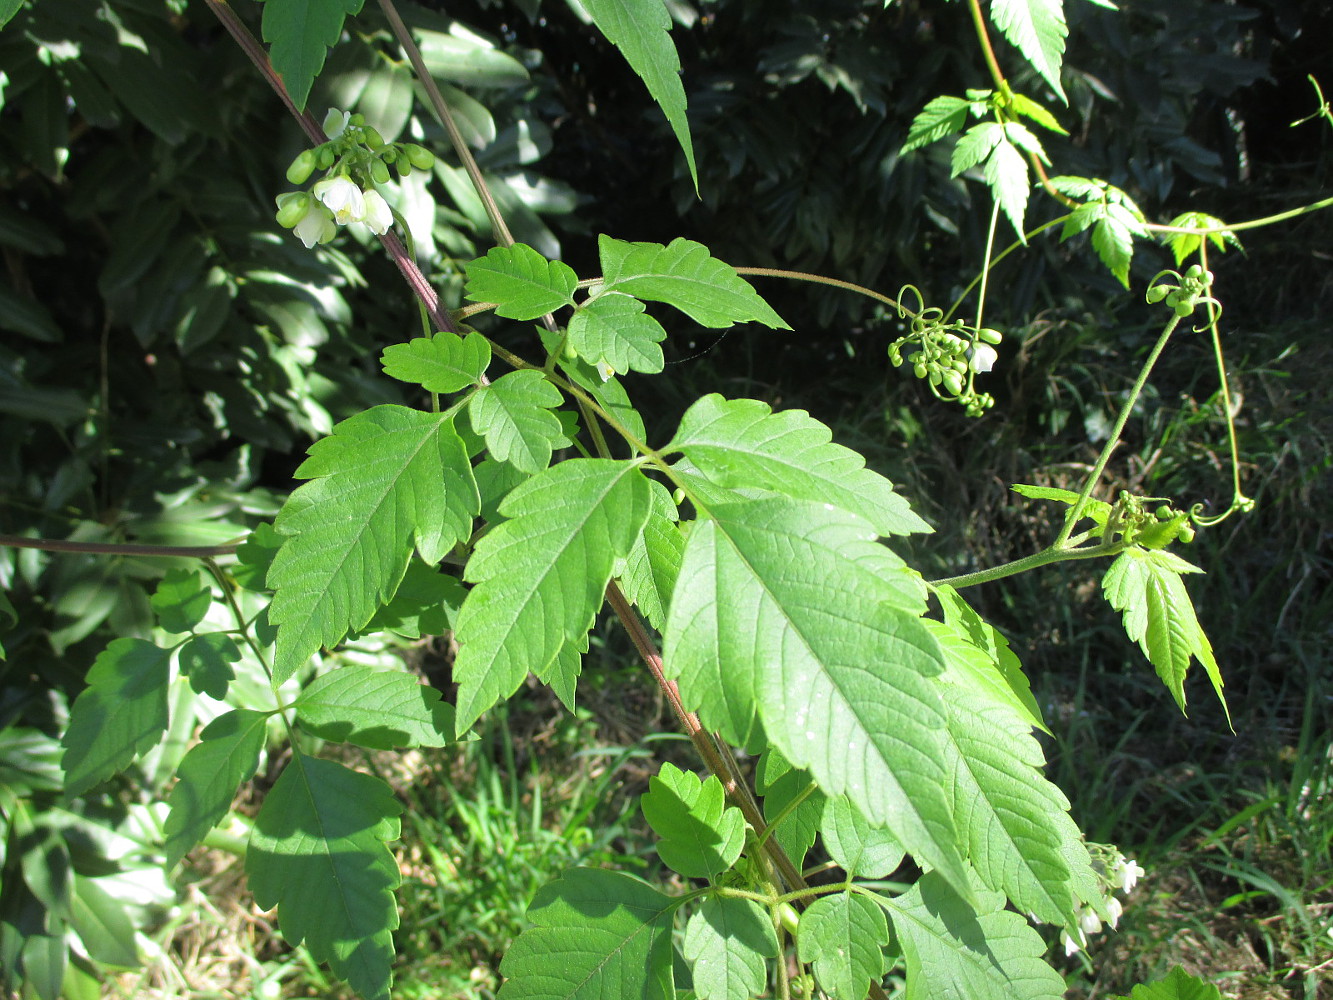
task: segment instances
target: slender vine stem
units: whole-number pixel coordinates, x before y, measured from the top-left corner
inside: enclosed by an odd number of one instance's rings
[[[0,534],[0,547],[21,548],[65,553],[124,556],[135,557],[164,557],[209,558],[234,554],[240,543],[211,546],[176,546],[133,543],[114,543],[86,542]]]

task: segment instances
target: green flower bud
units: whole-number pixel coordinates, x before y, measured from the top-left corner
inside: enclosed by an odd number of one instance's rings
[[[376,159],[371,162],[370,169],[370,174],[373,181],[377,184],[387,184],[390,180],[390,172],[385,164],[382,160]]]
[[[433,167],[435,160],[434,154],[429,150],[419,145],[410,143],[403,146],[407,156],[413,167],[422,170],[427,170]]]
[[[984,343],[992,345],[999,345],[1002,341],[1002,334],[994,329],[982,328],[977,331],[978,339]]]
[[[333,166],[335,159],[335,153],[327,144],[318,148],[316,158],[319,169],[326,170]]]
[[[913,370],[916,377],[923,380],[927,375],[926,365],[920,362],[916,362],[913,366]]]
[[[305,192],[289,192],[277,198],[278,210],[276,214],[276,221],[284,228],[293,228],[303,219],[310,209],[311,197]]]
[[[1188,300],[1178,300],[1173,307],[1176,315],[1180,317],[1185,317],[1190,315],[1194,310],[1193,304]]]
[[[296,185],[304,184],[313,172],[316,166],[316,154],[314,149],[306,149],[297,155],[286,171],[286,177],[289,182]]]
[[[1149,288],[1145,295],[1146,301],[1151,304],[1155,304],[1161,302],[1172,290],[1172,286],[1164,285],[1156,285]]]
[[[961,375],[953,370],[948,370],[943,373],[942,378],[943,384],[947,391],[952,395],[957,395],[961,392],[963,383]]]
[[[378,131],[372,127],[366,126],[363,130],[364,143],[372,150],[378,150],[382,148],[386,145],[382,137]]]
[[[412,171],[412,166],[408,158],[404,156],[400,156],[395,161],[394,166],[398,174],[402,177],[406,177],[410,175]]]

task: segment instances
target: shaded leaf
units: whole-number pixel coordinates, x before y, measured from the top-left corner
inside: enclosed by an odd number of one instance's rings
[[[235,674],[230,665],[241,660],[241,653],[235,641],[230,635],[216,632],[193,636],[181,646],[178,656],[181,672],[186,675],[192,688],[198,693],[220,700],[225,698],[228,687]]]
[[[401,877],[387,842],[398,837],[401,807],[389,786],[379,779],[350,770],[334,762],[306,756],[298,751],[268,794],[254,824],[246,857],[246,870],[256,903],[265,910],[277,906],[281,932],[293,946],[303,941],[315,960],[328,963],[332,971],[369,1000],[388,1000],[393,956],[392,931],[399,925],[393,894]]]
[[[277,517],[275,528],[288,537],[272,563],[267,580],[276,592],[268,616],[278,630],[274,672],[277,682],[285,680],[322,646],[334,646],[350,631],[363,627],[378,606],[390,600],[406,569],[414,545],[427,563],[434,563],[471,532],[472,517],[479,511],[479,497],[467,453],[447,414],[425,413],[385,404],[360,413],[336,425],[331,436],[314,443],[296,476],[313,480],[294,491]]]
[[[796,769],[775,750],[770,749],[762,756],[756,784],[763,797],[763,810],[766,821],[773,826],[773,837],[796,866],[802,866],[806,854],[817,838],[826,798],[809,773],[803,769]]]
[[[264,745],[268,713],[237,709],[218,717],[200,733],[200,742],[185,755],[178,768],[178,779],[167,800],[169,811],[165,824],[167,867],[172,868],[225,817],[241,784],[253,776]]]
[[[527,913],[534,926],[523,932],[506,951],[499,970],[506,978],[497,1000],[587,1000],[633,997],[643,1000],[673,1000],[675,995],[672,972],[672,917],[677,902],[633,876],[613,871],[575,867],[538,891]]]
[[[695,994],[702,1000],[748,1000],[763,993],[767,984],[767,959],[777,956],[779,947],[772,921],[767,913],[755,901],[734,897],[708,897],[687,922],[682,949],[686,961],[690,963]]]
[[[149,602],[163,630],[174,633],[187,633],[202,621],[212,601],[211,589],[203,573],[199,570],[171,569],[160,582]]]
[[[797,935],[798,953],[801,961],[810,964],[821,989],[835,1000],[865,1000],[872,982],[878,984],[886,972],[883,948],[889,944],[888,924],[883,911],[875,902],[863,895],[848,892],[820,897],[801,914]]]
[[[485,438],[489,451],[496,460],[510,464],[520,471],[534,473],[546,468],[550,463],[553,450],[568,443],[560,421],[550,410],[562,403],[563,397],[559,389],[549,382],[541,371],[528,369],[514,371],[477,390],[469,399],[468,413],[474,430]]]
[[[360,665],[348,665],[320,676],[301,692],[295,703],[297,719],[303,728],[323,739],[383,750],[413,747],[441,747],[454,740],[453,707],[441,701],[441,693],[402,671],[376,669]]]
[[[100,963],[127,969],[137,967],[140,961],[135,939],[135,927],[126,911],[124,902],[114,896],[95,879],[75,873],[69,923],[78,935],[89,957]]]
[[[654,243],[628,243],[603,235],[598,238],[604,289],[623,292],[641,299],[663,302],[684,312],[705,327],[724,328],[740,322],[755,321],[774,329],[791,329],[733,268],[710,255],[707,246],[679,237],[666,246]]]
[[[328,49],[336,43],[341,35],[345,16],[359,13],[364,0],[266,0],[261,28],[263,40],[270,43],[269,56],[274,68],[281,76],[298,110],[304,110],[313,81],[323,67]]]
[[[442,634],[452,630],[457,613],[466,595],[466,590],[459,578],[438,571],[416,560],[411,560],[392,601],[377,610],[361,631],[366,634],[386,630],[410,639]]]
[[[887,878],[901,865],[904,855],[902,847],[887,829],[870,824],[856,806],[846,796],[835,796],[825,800],[820,823],[820,832],[830,857],[840,865],[848,877],[874,879]]]
[[[381,359],[385,373],[401,381],[419,385],[432,393],[454,393],[479,382],[491,359],[490,345],[486,338],[474,332],[462,337],[450,332],[440,332],[431,337],[416,338],[406,343],[391,345],[384,350]]]
[[[640,610],[654,627],[660,630],[665,626],[667,605],[679,571],[685,540],[678,525],[679,513],[670,493],[659,481],[649,481],[651,509],[641,532],[627,557],[621,578],[621,584],[627,596]]]
[[[87,676],[87,686],[71,707],[69,725],[61,741],[65,751],[62,762],[66,777],[66,795],[79,795],[128,766],[132,760],[158,743],[166,732],[168,721],[168,688],[170,652],[140,638],[114,639],[95,660]]]
[[[905,1000],[1031,1000],[1062,1000],[1065,993],[1064,979],[1041,959],[1047,945],[1020,914],[1004,909],[1004,896],[976,887],[976,906],[967,904],[938,873],[926,873],[907,894],[891,899],[894,929],[906,957],[907,977]]]

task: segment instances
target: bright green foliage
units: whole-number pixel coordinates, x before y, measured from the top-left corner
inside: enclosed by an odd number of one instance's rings
[[[255,821],[246,858],[246,870],[256,903],[266,909],[277,906],[279,924],[285,938],[294,944],[304,941],[315,960],[325,962],[367,1000],[388,1000],[393,952],[391,933],[399,924],[393,894],[400,881],[398,867],[386,842],[398,837],[400,806],[388,785],[376,777],[352,771],[335,762],[307,756],[298,750],[268,795]]]
[[[533,476],[509,495],[499,508],[507,519],[479,541],[465,575],[474,584],[460,611],[455,635],[461,646],[453,673],[460,686],[457,703],[459,731],[465,730],[488,708],[514,692],[528,672],[542,672],[566,643],[580,639],[592,625],[616,560],[627,555],[649,512],[648,482],[633,464],[599,459],[573,459]]]
[[[1023,222],[1030,191],[1028,168],[1024,153],[1033,155],[1043,162],[1049,162],[1036,136],[1020,123],[983,122],[970,128],[959,141],[952,155],[951,170],[954,177],[984,162],[984,178],[1004,213],[1014,227],[1021,240],[1025,241]]]
[[[129,968],[139,964],[138,950],[134,938],[134,927],[122,904],[100,884],[98,879],[75,873],[73,877],[73,893],[70,901],[69,924],[82,940],[90,956],[96,960],[111,965]]]
[[[508,978],[498,994],[499,1000],[597,1000],[635,996],[644,1000],[672,1000],[674,996],[671,935],[673,914],[677,901],[628,874],[578,867],[539,889],[527,913],[534,926],[521,934],[505,955],[499,971]]]
[[[495,303],[495,313],[502,317],[519,320],[532,320],[563,307],[573,305],[573,292],[578,282],[577,274],[567,265],[558,261],[549,261],[526,244],[517,243],[507,247],[493,247],[485,257],[467,263],[466,297],[473,302]]]
[[[276,591],[268,616],[278,630],[274,675],[280,681],[292,675],[319,647],[335,645],[349,632],[363,627],[378,606],[392,598],[415,545],[425,562],[434,563],[471,532],[472,517],[479,511],[479,497],[467,453],[448,415],[424,413],[400,406],[376,406],[338,424],[330,436],[314,444],[296,476],[313,480],[293,492],[274,523],[279,532],[288,536],[269,569],[268,582]]]
[[[671,17],[661,0],[586,0],[583,6],[604,36],[619,49],[635,72],[639,75],[670,124],[684,154],[696,189],[698,180],[686,111],[687,98],[680,76],[680,60],[668,33],[671,26]]]
[[[169,813],[165,824],[167,865],[172,868],[221,821],[226,814],[241,784],[253,776],[264,744],[268,713],[237,709],[218,717],[201,732],[199,743],[186,754],[178,768],[178,779],[168,798]]]
[[[665,609],[679,571],[685,540],[678,526],[679,514],[669,492],[660,482],[650,481],[651,508],[643,530],[630,552],[621,578],[621,585],[626,594],[655,628],[664,629],[666,617]]]
[[[641,797],[641,810],[658,837],[657,851],[663,862],[681,875],[715,881],[736,862],[745,843],[745,824],[740,809],[725,805],[725,794],[720,781],[713,775],[702,781],[697,775],[683,771],[668,762],[650,782],[649,791]]]
[[[87,686],[74,702],[67,731],[61,741],[65,751],[62,763],[66,776],[66,794],[79,795],[128,766],[134,757],[147,751],[162,738],[168,723],[169,652],[141,638],[120,638],[112,641],[94,662],[87,675]]]
[[[795,865],[802,866],[807,851],[817,839],[826,798],[807,771],[793,768],[776,750],[770,749],[763,755],[756,778],[757,789],[763,796],[763,808],[765,819],[772,829],[771,834]]]
[[[992,0],[990,7],[990,18],[1010,42],[1015,46],[1062,100],[1068,102],[1059,80],[1066,39],[1068,33],[1063,11],[1063,0]]]
[[[1168,224],[1172,227],[1222,230],[1201,235],[1192,233],[1169,233],[1166,237],[1178,266],[1200,249],[1205,239],[1221,252],[1225,252],[1228,246],[1241,247],[1239,239],[1228,229],[1223,221],[1209,214],[1197,211],[1190,211],[1177,216]]]
[[[871,981],[878,983],[886,970],[883,949],[889,942],[888,924],[883,911],[874,901],[864,895],[847,892],[819,898],[801,914],[797,935],[798,954],[801,961],[812,964],[814,973],[821,989],[835,1000],[865,1000]]]
[[[220,700],[224,698],[230,682],[235,675],[231,665],[241,660],[241,653],[236,642],[230,635],[215,632],[192,636],[179,649],[178,660],[181,672],[187,677],[192,688],[197,692]]]
[[[1008,109],[1013,112],[1029,119],[1049,130],[1054,131],[1062,135],[1069,134],[1059,123],[1055,117],[1042,105],[1020,93],[1011,93],[1009,97]]]
[[[840,865],[849,878],[854,877],[873,879],[886,878],[894,872],[902,862],[904,855],[902,848],[887,830],[871,825],[857,807],[846,796],[834,796],[825,801],[819,828],[830,857]]]
[[[864,467],[864,458],[849,449],[831,442],[831,430],[802,410],[771,411],[767,404],[753,399],[727,400],[715,393],[703,396],[686,411],[674,438],[664,451],[683,451],[698,470],[721,487],[757,487],[800,500],[829,503],[866,519],[881,536],[901,535],[932,530],[894,490],[892,482]]]
[[[778,955],[778,942],[770,916],[754,901],[735,897],[709,897],[687,922],[682,949],[686,961],[690,963],[695,994],[702,1000],[747,1000],[762,993],[767,983],[767,960]]]
[[[1133,252],[1133,239],[1149,237],[1144,215],[1132,198],[1122,190],[1101,180],[1066,176],[1050,178],[1051,185],[1070,198],[1081,200],[1082,204],[1072,211],[1062,230],[1062,240],[1092,227],[1092,243],[1101,260],[1123,286],[1128,287],[1128,271]]]
[[[1012,490],[1020,495],[1034,499],[1054,500],[1072,506],[1079,501],[1079,493],[1058,488],[1019,484],[1011,485]],[[1104,501],[1089,497],[1084,503],[1080,516],[1093,520],[1099,530],[1092,532],[1090,537],[1097,537],[1105,527],[1113,506]]]
[[[549,466],[553,449],[564,446],[567,440],[559,419],[550,411],[564,400],[559,390],[546,380],[542,372],[528,369],[511,372],[475,392],[469,400],[468,413],[473,429],[485,438],[490,453],[497,460],[509,463],[522,472],[535,473]]]
[[[212,602],[211,589],[203,574],[197,570],[171,569],[161,580],[150,602],[162,628],[168,632],[181,633],[190,631],[202,620]]]
[[[360,11],[364,0],[265,0],[261,37],[270,44],[269,56],[274,68],[281,76],[297,108],[303,110],[313,82],[323,66],[329,48],[335,44],[342,32],[345,15],[354,15]]]
[[[1182,574],[1203,572],[1195,566],[1166,551],[1130,547],[1118,557],[1103,577],[1102,585],[1106,598],[1113,608],[1124,613],[1124,627],[1130,639],[1138,643],[1181,709],[1185,709],[1184,681],[1191,659],[1196,657],[1202,663],[1225,710],[1226,705],[1221,674],[1209,641],[1199,624],[1182,578]]]
[[[1065,988],[1064,979],[1042,960],[1046,944],[1021,914],[1005,909],[1002,895],[977,888],[975,908],[964,902],[938,873],[927,873],[909,892],[890,901],[894,929],[907,961],[906,1000],[953,1000],[962,996],[971,1000],[1062,1000]]]
[[[350,743],[372,749],[444,746],[454,739],[453,707],[441,701],[441,693],[418,682],[411,674],[356,665],[349,665],[323,675],[303,690],[295,703],[297,720],[304,729],[324,739]]]
[[[755,321],[774,329],[791,329],[733,268],[712,256],[702,244],[682,238],[675,239],[667,246],[647,242],[629,243],[603,235],[598,238],[604,289],[622,292],[646,300],[663,302],[680,310],[705,327],[724,328],[740,322]]]
[[[602,359],[618,372],[637,371],[651,374],[663,371],[664,359],[659,343],[666,338],[666,332],[656,320],[644,313],[643,303],[629,295],[608,291],[593,299],[575,313],[569,324],[569,345],[583,358],[594,363]]]
[[[981,100],[971,100],[949,96],[940,96],[931,100],[912,122],[907,139],[899,153],[906,153],[934,142],[949,135],[962,131],[966,123],[969,113],[975,117],[984,113],[988,104]]]
[[[1166,977],[1153,983],[1136,985],[1128,997],[1115,997],[1110,1000],[1221,1000],[1221,994],[1218,988],[1189,974],[1182,967],[1175,967]]]
[[[381,360],[386,374],[398,380],[419,385],[433,393],[452,393],[478,383],[490,363],[491,353],[489,342],[480,334],[470,333],[463,337],[447,332],[440,332],[431,337],[416,338],[404,344],[391,345],[384,350]]]
[[[831,507],[779,498],[717,506],[690,533],[668,618],[664,649],[667,667],[679,681],[683,697],[709,728],[720,730],[730,742],[745,743],[757,714],[774,746],[795,765],[808,768],[827,794],[846,793],[872,821],[885,823],[912,855],[962,882],[963,865],[945,791],[944,710],[929,679],[942,669],[942,653],[919,616],[922,607],[905,607],[894,577],[910,573],[873,540],[874,533],[864,520]]]

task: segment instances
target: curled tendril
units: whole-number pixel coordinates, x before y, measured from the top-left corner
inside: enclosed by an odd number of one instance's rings
[[[901,287],[897,296],[898,306],[898,314],[899,318],[906,318],[911,311],[903,305],[903,300],[908,292],[912,293],[916,298],[918,306],[914,318],[920,315],[925,309],[924,299],[920,291],[916,286],[910,284],[906,284]]]

